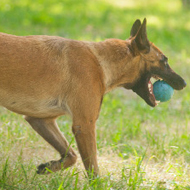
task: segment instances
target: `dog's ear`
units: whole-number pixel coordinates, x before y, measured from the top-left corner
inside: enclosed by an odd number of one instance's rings
[[[150,46],[149,41],[147,37],[146,26],[146,17],[143,21],[143,22],[135,37],[134,38],[136,44],[139,51],[141,51],[143,53],[148,53],[150,50]]]
[[[138,18],[134,23],[131,30],[130,35],[130,37],[134,37],[137,33],[141,25],[141,22]]]

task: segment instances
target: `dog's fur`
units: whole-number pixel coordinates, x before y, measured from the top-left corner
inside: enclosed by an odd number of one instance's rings
[[[151,76],[159,77],[165,80],[175,89],[179,90],[185,87],[186,83],[181,77],[171,70],[168,64],[165,55],[154,45],[148,41],[146,31],[146,19],[142,23],[137,19],[131,30],[131,35],[128,40],[110,39],[99,43],[70,40],[59,37],[41,36],[29,36],[23,37],[0,33],[0,104],[10,110],[17,113],[24,115],[26,120],[33,128],[38,133],[61,154],[61,159],[57,161],[52,161],[42,164],[38,168],[38,173],[44,173],[46,167],[53,171],[68,167],[72,165],[76,162],[77,156],[59,129],[55,121],[57,117],[66,114],[71,115],[73,122],[72,128],[82,160],[87,171],[93,171],[95,175],[98,173],[95,124],[98,117],[102,101],[104,94],[117,87],[123,87],[127,89],[131,89],[144,99],[150,106],[156,106],[154,95],[149,92],[148,85]]]

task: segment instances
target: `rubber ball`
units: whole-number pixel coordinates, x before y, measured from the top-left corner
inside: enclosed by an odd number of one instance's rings
[[[159,80],[157,81],[153,84],[153,92],[156,100],[161,102],[165,102],[169,100],[170,100],[174,93],[174,89],[168,84],[164,81]]]

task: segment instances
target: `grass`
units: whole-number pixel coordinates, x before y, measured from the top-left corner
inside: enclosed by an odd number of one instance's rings
[[[105,96],[97,126],[97,135],[98,157],[101,175],[100,177],[90,182],[86,179],[80,156],[77,163],[74,167],[59,172],[44,176],[35,174],[37,164],[59,158],[57,152],[32,130],[22,117],[3,108],[0,109],[0,189],[28,190],[32,189],[49,190],[55,189],[59,190],[72,189],[111,189],[190,189],[190,111],[189,107],[190,97],[190,89],[189,85],[182,91],[175,93],[171,101],[161,104],[154,109],[145,104],[143,100],[130,91],[126,91],[122,89],[117,89]],[[37,1],[25,0],[0,0],[0,31],[18,35],[31,35],[36,34],[57,35],[69,38],[81,40],[99,41],[108,38],[116,38],[125,39],[129,37],[130,29],[135,19],[147,17],[148,23],[148,33],[149,39],[162,49],[169,58],[170,65],[186,79],[187,84],[190,84],[190,50],[189,46],[190,12],[182,8],[180,0],[157,0],[149,1],[131,0],[127,1],[121,0],[114,1],[102,0],[93,1],[87,0],[67,0],[63,2],[56,0],[41,0]],[[72,122],[68,116],[58,118],[58,124],[73,147],[77,150],[70,127]]]

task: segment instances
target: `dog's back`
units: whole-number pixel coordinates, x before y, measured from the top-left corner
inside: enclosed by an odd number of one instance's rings
[[[99,78],[97,68],[96,59],[84,42],[77,41],[51,36],[17,36],[1,33],[0,34],[0,104],[10,110],[21,114],[34,116],[35,117],[51,117],[61,115],[68,111],[64,103],[66,100],[68,90],[71,95],[74,88],[82,88],[84,83],[93,79],[94,74],[94,83],[96,78]]]

